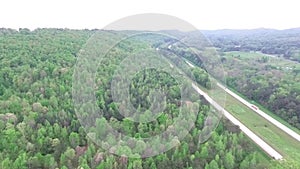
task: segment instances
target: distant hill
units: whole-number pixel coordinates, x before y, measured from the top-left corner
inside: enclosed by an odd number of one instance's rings
[[[229,29],[211,30],[202,30],[200,31],[206,35],[224,36],[225,35],[234,35],[238,36],[245,35],[256,35],[277,34],[300,34],[300,28],[295,28],[282,30],[263,28],[259,28],[255,29]]]
[[[259,51],[263,53],[270,54],[283,57],[292,60],[296,61],[300,61],[300,28],[296,28],[283,30],[260,28],[258,29],[249,29],[241,30],[237,29],[237,30],[232,29],[214,30],[202,30],[201,32],[211,41],[214,46],[219,48],[223,51]]]

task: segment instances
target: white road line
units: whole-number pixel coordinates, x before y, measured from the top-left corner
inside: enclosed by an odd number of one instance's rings
[[[276,126],[298,141],[300,141],[300,135],[284,125],[270,116],[264,112],[257,108],[256,109],[252,107],[253,105],[242,98],[236,94],[229,90],[229,89],[218,83],[217,84],[218,86],[224,90],[229,94],[238,100],[245,105],[250,108],[258,114]]]
[[[188,61],[185,60],[185,61],[190,67],[194,68],[195,66]]]

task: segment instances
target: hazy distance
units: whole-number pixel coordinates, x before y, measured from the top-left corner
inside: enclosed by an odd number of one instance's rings
[[[13,0],[1,2],[0,13],[0,27],[17,29],[20,28],[27,28],[31,29],[40,28],[52,28],[89,29],[100,29],[117,20],[127,16],[144,13],[160,13],[174,16],[184,20],[192,24],[198,29],[204,30],[225,29],[242,29],[265,28],[284,29],[300,27],[299,17],[300,13],[298,1],[294,0],[281,0],[275,1],[267,0],[263,1],[255,0],[248,0],[244,1],[232,0],[221,1],[217,0],[193,1],[160,1],[162,0],[142,1],[135,0],[121,1],[114,0],[106,1],[90,0],[68,1],[70,0],[63,1],[55,0],[47,1],[29,0],[25,1]]]

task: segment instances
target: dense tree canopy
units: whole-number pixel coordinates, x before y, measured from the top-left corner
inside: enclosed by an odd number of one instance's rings
[[[249,99],[257,102],[269,109],[292,125],[300,129],[300,92],[299,88],[300,84],[300,74],[296,72],[300,67],[298,63],[276,58],[268,57],[267,61],[265,61],[266,56],[258,53],[232,52],[228,52],[223,56],[227,60],[223,62],[224,68],[228,76],[225,83],[230,87],[241,93]]]
[[[250,168],[265,168],[267,164],[263,164],[257,156],[256,147],[239,131],[230,131],[226,127],[230,122],[223,120],[219,125],[217,129],[212,133],[212,137],[203,144],[199,144],[198,135],[202,131],[205,119],[209,110],[209,106],[203,99],[195,96],[192,105],[199,105],[199,111],[194,126],[183,140],[172,140],[180,144],[168,151],[153,157],[145,158],[130,158],[114,155],[105,150],[115,141],[115,135],[106,131],[107,123],[118,131],[135,138],[143,138],[158,134],[172,125],[174,118],[178,117],[179,109],[182,105],[189,104],[180,102],[180,87],[174,78],[163,70],[147,69],[136,74],[133,78],[129,88],[131,104],[142,112],[146,112],[155,98],[151,98],[151,92],[158,90],[165,91],[165,109],[154,122],[136,123],[121,115],[118,111],[121,105],[113,101],[110,88],[112,79],[117,68],[124,58],[133,53],[143,50],[153,50],[157,47],[164,48],[160,43],[169,41],[163,38],[156,37],[157,41],[153,42],[153,37],[141,37],[130,39],[116,46],[101,63],[95,76],[97,105],[103,114],[102,118],[92,119],[95,123],[95,127],[88,132],[81,126],[75,112],[72,100],[72,76],[79,51],[96,30],[41,29],[31,31],[24,29],[17,31],[9,29],[0,29],[0,35],[0,168],[6,169],[45,168],[82,168],[86,169],[93,168],[101,169],[112,168],[152,168]],[[141,151],[145,153],[151,151],[143,141],[140,141],[130,147],[126,146],[114,151],[121,153],[133,153]],[[182,71],[192,72],[198,83],[209,89],[210,84],[207,72],[198,68],[193,70],[187,69]],[[103,39],[117,36],[129,32],[102,31]],[[106,136],[108,142],[102,142],[101,147],[91,139],[93,132],[97,136]],[[171,53],[166,58],[179,68],[185,68],[179,58],[175,59]],[[187,58],[194,58],[192,53],[177,48],[178,51],[184,51]],[[88,116],[89,112],[84,112],[81,117]],[[197,64],[201,64],[201,60],[197,60]],[[287,94],[279,89],[279,93]],[[81,106],[89,106],[88,102]],[[163,51],[160,55],[166,55]],[[146,113],[144,118],[148,117]]]

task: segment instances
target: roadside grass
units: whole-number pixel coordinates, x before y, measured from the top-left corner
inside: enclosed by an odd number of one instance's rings
[[[201,90],[207,93],[208,93],[208,95],[220,105],[223,107],[225,107],[229,105],[226,101],[227,99],[227,94],[222,89],[214,87],[212,90],[208,90],[205,88],[199,85],[197,85]],[[271,163],[271,162],[273,159],[269,156],[258,146],[257,146],[255,142],[254,142],[249,138],[245,135],[245,136],[251,143],[257,153],[257,158],[259,161],[259,166],[256,167],[261,168],[268,168]],[[240,111],[235,111],[241,114],[246,113],[246,111],[242,110]],[[239,120],[243,123],[244,122],[239,119],[237,120]]]
[[[256,144],[249,138],[246,136],[245,136],[252,144],[252,146],[256,149],[254,150],[258,153],[256,155],[258,160],[258,164],[257,168],[270,168],[270,167],[272,163],[276,163],[277,161],[273,159],[269,156]]]
[[[223,102],[225,98],[226,100],[224,108],[245,125],[252,131],[265,141],[276,150],[283,155],[284,159],[292,159],[298,161],[300,158],[300,143],[296,140],[274,125],[268,121],[234,98],[226,93],[226,98],[220,96],[221,91],[219,92],[211,92],[212,98],[216,100],[216,102]],[[220,87],[219,90],[223,90]]]
[[[267,114],[281,123],[295,132],[299,134],[300,134],[300,130],[297,128],[291,125],[286,121],[277,115],[273,113],[260,104],[252,100],[250,100],[233,89],[227,86],[227,88],[231,90],[233,92],[241,97],[250,103],[254,104],[255,105],[261,110],[265,112]]]
[[[245,52],[235,51],[231,52],[226,52],[224,53],[226,57],[233,57],[241,56],[237,58],[243,63],[246,61],[252,60],[250,61],[256,60],[263,57],[264,56],[269,56],[269,61],[266,63],[261,63],[261,65],[271,65],[277,69],[277,68],[283,70],[284,75],[286,79],[298,79],[300,78],[300,74],[299,73],[296,77],[295,75],[292,71],[296,68],[296,69],[300,69],[300,64],[283,58],[273,57],[270,56],[266,54],[254,52]],[[300,134],[300,130],[295,127],[291,125],[286,121],[266,108],[260,104],[252,100],[250,100],[233,89],[229,87],[228,87],[230,90],[249,102],[256,105],[258,107],[267,114],[286,126],[294,131],[299,134]],[[286,69],[287,67],[292,69]]]
[[[213,90],[208,90],[198,85],[204,92],[208,93],[209,96],[223,107],[252,131],[266,142],[276,150],[284,156],[284,160],[288,160],[299,161],[300,157],[300,144],[297,140],[293,138],[277,127],[265,119],[243,104],[224,91],[216,85],[216,81],[211,78],[213,86]],[[260,105],[252,101],[250,101],[240,94],[235,91],[232,91],[251,103],[256,105],[262,110],[278,121],[300,134],[300,131],[294,127],[290,125],[285,121],[271,112],[267,110]],[[269,163],[270,163],[270,157],[261,149],[256,145],[260,158]],[[256,53],[252,53],[248,54],[244,53],[239,57],[244,59],[246,58],[253,59],[254,54],[257,58],[261,58],[265,54]],[[235,52],[234,55],[238,54],[241,52]]]

